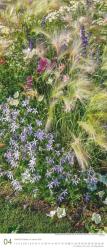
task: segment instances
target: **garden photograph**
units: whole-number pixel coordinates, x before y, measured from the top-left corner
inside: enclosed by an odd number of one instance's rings
[[[21,234],[51,233],[90,234],[107,233],[107,0],[0,0],[0,234],[16,233]]]

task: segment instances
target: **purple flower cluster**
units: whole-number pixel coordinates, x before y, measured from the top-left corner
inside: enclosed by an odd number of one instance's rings
[[[74,154],[72,151],[66,152],[59,143],[56,143],[56,137],[53,133],[49,133],[45,132],[44,125],[45,125],[43,120],[41,120],[37,109],[33,107],[28,99],[24,99],[26,100],[21,101],[17,108],[12,107],[7,104],[3,105],[1,110],[2,116],[1,120],[3,129],[5,128],[5,139],[8,140],[8,146],[6,151],[4,154],[4,158],[9,168],[6,175],[11,182],[13,189],[17,192],[22,190],[24,185],[27,183],[27,185],[35,185],[35,188],[38,188],[39,192],[41,192],[39,188],[42,182],[44,183],[42,189],[43,190],[52,194],[55,195],[56,199],[59,203],[63,202],[68,196],[68,186],[78,186],[80,180],[73,172],[74,158]],[[18,180],[15,175],[15,169],[21,169],[20,176]],[[6,123],[8,119],[8,124]]]
[[[58,197],[58,202],[61,203],[64,201],[68,194],[68,192],[66,188],[62,193],[61,191],[61,193]]]
[[[83,56],[86,56],[87,50],[88,40],[88,36],[87,38],[86,33],[84,25],[81,25],[80,30],[80,35],[82,42],[82,52]]]
[[[43,141],[45,138],[45,134],[43,130],[39,129],[38,129],[36,133],[34,134],[35,138],[36,138],[41,141]]]
[[[89,190],[93,191],[96,190],[98,181],[97,175],[95,171],[91,168],[86,172],[86,178],[84,178],[85,181]]]
[[[85,193],[87,194],[84,194],[83,198],[86,204],[87,203],[90,201],[90,197],[91,198],[89,193]]]
[[[57,188],[60,184],[58,180],[59,179],[56,179],[52,180],[48,185],[49,190],[50,189]]]
[[[40,74],[44,72],[45,72],[46,69],[48,69],[50,64],[48,59],[46,58],[40,58],[39,62],[38,63],[37,72]]]

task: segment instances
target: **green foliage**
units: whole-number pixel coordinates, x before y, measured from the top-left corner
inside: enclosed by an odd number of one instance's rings
[[[64,201],[70,204],[75,204],[80,201],[88,191],[93,202],[97,192],[106,187],[107,143],[107,42],[107,5],[106,0],[99,1],[93,0],[89,3],[85,0],[75,1],[63,0],[59,1],[53,0],[48,1],[38,0],[31,2],[27,0],[22,0],[13,1],[9,0],[4,3],[3,11],[0,10],[0,92],[1,113],[3,108],[7,104],[7,117],[9,114],[10,125],[1,122],[1,128],[4,132],[0,140],[0,157],[2,164],[0,175],[5,189],[5,181],[9,182],[5,171],[9,171],[10,165],[4,159],[4,155],[11,146],[11,139],[14,139],[14,133],[16,133],[19,139],[23,129],[31,125],[33,129],[33,133],[39,131],[35,124],[37,118],[32,111],[31,116],[27,114],[27,109],[31,108],[38,109],[39,119],[43,121],[43,131],[45,135],[55,134],[55,140],[53,144],[54,152],[46,152],[47,141],[38,143],[37,162],[38,171],[42,178],[38,184],[28,182],[24,184],[23,193],[33,196],[32,190],[39,189],[37,198],[45,200],[52,204],[56,204],[58,197],[67,187],[68,199]],[[62,165],[63,157],[67,157],[69,152],[73,157],[72,163],[64,165],[64,174],[72,174],[72,178],[67,176],[65,180],[61,179],[60,186],[51,191],[47,188],[49,182],[46,177],[47,172],[51,173],[50,183],[61,174],[52,172],[52,167]],[[28,161],[33,160],[27,155],[23,161],[22,153],[23,145],[18,138],[20,159],[17,168],[11,170],[15,180],[22,181],[21,176],[27,168]],[[20,113],[20,119],[15,121],[11,117],[15,110]],[[31,104],[26,110],[20,106],[27,99]],[[20,230],[17,225],[11,229],[2,229],[7,232],[22,230],[26,225]],[[50,157],[55,159],[53,166],[46,162],[46,157]],[[33,135],[28,135],[26,143],[31,143],[35,140]],[[19,127],[12,135],[11,131],[14,121]],[[57,154],[56,146],[60,142],[61,148],[60,157]],[[62,224],[62,231],[68,230]],[[21,119],[24,119],[24,125],[21,124]],[[74,177],[76,184],[71,183]],[[92,231],[96,230],[92,224]],[[40,227],[36,230],[41,232]],[[94,178],[94,185],[92,179],[89,178]],[[50,230],[45,228],[44,230]]]

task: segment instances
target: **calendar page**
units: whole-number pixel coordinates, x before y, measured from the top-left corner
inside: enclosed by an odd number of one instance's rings
[[[0,249],[48,249],[84,249],[107,249],[107,0],[0,0]]]
[[[30,249],[34,249],[34,247],[37,249],[60,249],[58,248],[65,249],[80,249],[98,249],[98,248],[102,249],[106,249],[107,245],[107,236],[105,235],[99,234],[95,235],[93,234],[89,235],[81,234],[83,235],[77,234],[31,234],[24,234],[18,235],[20,234],[14,235],[15,234],[11,235],[9,234],[7,235],[5,234],[0,237],[0,241],[1,249],[5,250],[6,249]]]

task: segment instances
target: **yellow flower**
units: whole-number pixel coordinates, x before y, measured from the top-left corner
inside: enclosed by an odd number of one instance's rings
[[[16,106],[17,107],[19,103],[19,101],[20,100],[11,98],[9,102],[10,105],[12,106]]]

